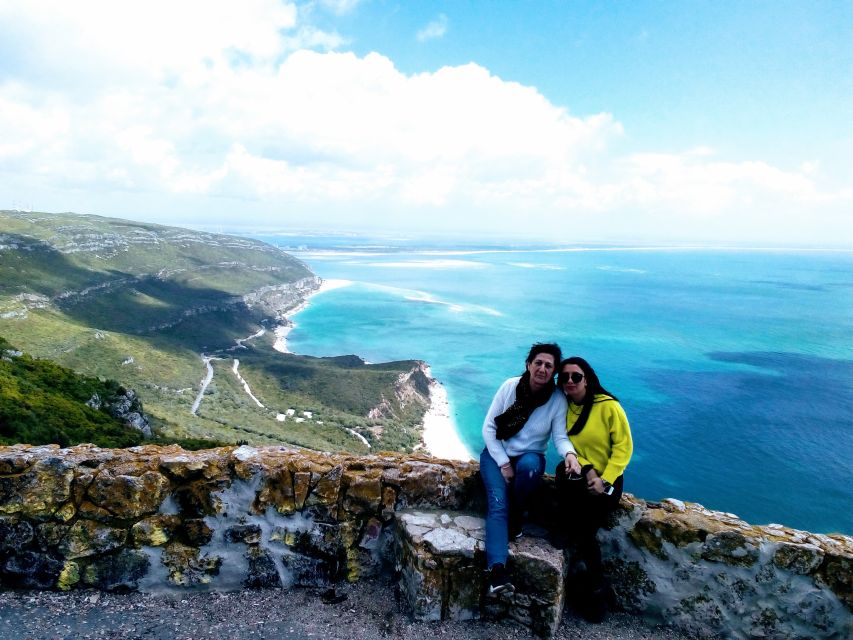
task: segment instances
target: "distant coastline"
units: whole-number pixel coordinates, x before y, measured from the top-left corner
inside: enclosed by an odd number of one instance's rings
[[[454,420],[451,415],[447,391],[439,381],[432,377],[429,367],[427,366],[426,373],[430,381],[429,388],[430,406],[424,416],[422,439],[426,450],[435,457],[450,460],[468,461],[473,459],[460,437]],[[352,280],[338,279],[324,279],[318,289],[313,292],[299,305],[295,307],[286,314],[287,324],[278,325],[274,330],[276,338],[273,345],[274,349],[282,353],[293,353],[287,346],[287,336],[295,326],[292,317],[306,308],[310,303],[310,298],[321,293],[353,284]]]
[[[274,349],[282,353],[292,353],[287,346],[287,336],[295,326],[292,317],[303,310],[308,306],[311,297],[320,293],[351,285],[352,281],[341,279],[323,279],[319,288],[308,295],[303,302],[287,312],[285,318],[287,323],[278,325],[274,330],[274,334],[276,338],[273,345]]]
[[[429,363],[446,388],[460,437],[473,455],[482,447],[480,428],[488,400],[532,339],[553,339],[566,349],[590,358],[622,400],[638,433],[637,454],[631,464],[631,491],[652,500],[675,496],[739,515],[752,522],[782,522],[807,531],[853,531],[849,505],[853,476],[843,454],[850,450],[853,421],[844,407],[849,400],[853,360],[849,355],[849,284],[853,268],[850,252],[779,247],[601,247],[542,249],[404,246],[380,252],[385,242],[347,239],[297,253],[320,277],[352,279],[359,287],[318,299],[302,321],[314,323],[346,317],[335,332],[311,331],[299,337],[300,348],[309,353],[363,352],[378,360],[417,357]],[[803,423],[797,402],[779,379],[793,369],[813,372],[803,381],[820,412]],[[806,472],[816,455],[822,455],[836,482],[829,488]],[[720,396],[730,396],[738,410],[718,421]],[[744,489],[732,492],[730,479],[721,478],[715,468],[724,463]],[[593,287],[596,295],[578,297],[579,287]],[[550,449],[546,464],[552,470],[558,461]],[[834,442],[833,455],[825,455],[825,441]],[[747,433],[752,446],[739,446]],[[757,472],[766,482],[751,482]],[[725,454],[717,447],[726,441]]]

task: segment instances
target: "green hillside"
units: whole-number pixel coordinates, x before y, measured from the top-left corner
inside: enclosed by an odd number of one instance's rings
[[[79,375],[50,361],[34,359],[17,351],[0,336],[0,444],[12,444],[22,442],[33,444],[59,444],[63,446],[87,442],[106,447],[126,447],[143,443],[142,432],[126,426],[104,408],[96,409],[85,404],[94,397],[104,400],[108,406],[124,390],[117,382]]]
[[[174,438],[208,438],[223,442],[246,441],[253,444],[296,444],[318,449],[368,451],[365,439],[373,448],[408,450],[418,443],[417,429],[427,402],[423,396],[410,403],[401,401],[401,379],[417,379],[419,363],[412,361],[367,366],[356,358],[312,358],[273,351],[273,329],[320,284],[305,264],[275,247],[249,239],[88,215],[0,211],[0,334],[22,350],[92,377],[116,380],[139,393],[156,434]],[[195,413],[191,412],[207,372],[202,356],[212,356],[213,377]],[[235,356],[240,361],[239,372],[259,402],[252,399],[232,369]],[[235,341],[258,335],[239,349]]]

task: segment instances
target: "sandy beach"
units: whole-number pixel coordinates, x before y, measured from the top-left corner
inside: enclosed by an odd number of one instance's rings
[[[432,378],[430,368],[425,371],[430,378],[430,397],[431,405],[424,417],[423,430],[423,438],[426,448],[432,456],[445,459],[469,461],[473,459],[467,448],[460,439],[454,422],[450,414],[450,409],[446,390],[440,382]]]
[[[423,439],[425,447],[430,454],[438,458],[467,461],[473,458],[459,437],[455,424],[451,416],[447,393],[443,385],[432,377],[429,367],[425,370],[430,380],[430,407],[424,417],[423,428]],[[282,353],[292,353],[287,346],[287,336],[295,325],[291,317],[306,308],[310,302],[311,297],[327,291],[352,285],[353,281],[342,279],[328,279],[300,305],[296,307],[287,314],[287,324],[278,326],[273,330],[276,337],[273,348]]]

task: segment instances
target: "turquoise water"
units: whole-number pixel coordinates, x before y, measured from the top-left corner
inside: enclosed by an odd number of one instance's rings
[[[412,246],[390,251],[349,246],[331,252],[295,251],[321,278],[350,280],[353,284],[314,296],[309,306],[297,315],[287,343],[294,352],[316,355],[358,354],[371,362],[413,358],[426,360],[446,387],[459,432],[473,456],[482,449],[481,422],[493,394],[504,378],[522,373],[526,352],[533,341],[558,341],[566,355],[582,355],[592,363],[606,387],[620,398],[630,419],[635,440],[635,455],[626,473],[626,489],[649,500],[676,497],[734,513],[754,523],[776,522],[817,532],[853,532],[853,254],[837,252],[690,250],[445,251],[423,252]],[[557,463],[552,451],[549,470]]]

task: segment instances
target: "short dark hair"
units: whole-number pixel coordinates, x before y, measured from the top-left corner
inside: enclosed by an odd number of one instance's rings
[[[534,343],[531,347],[526,360],[526,364],[530,364],[538,354],[543,353],[553,355],[555,367],[560,363],[562,356],[562,351],[558,344],[554,343]]]

